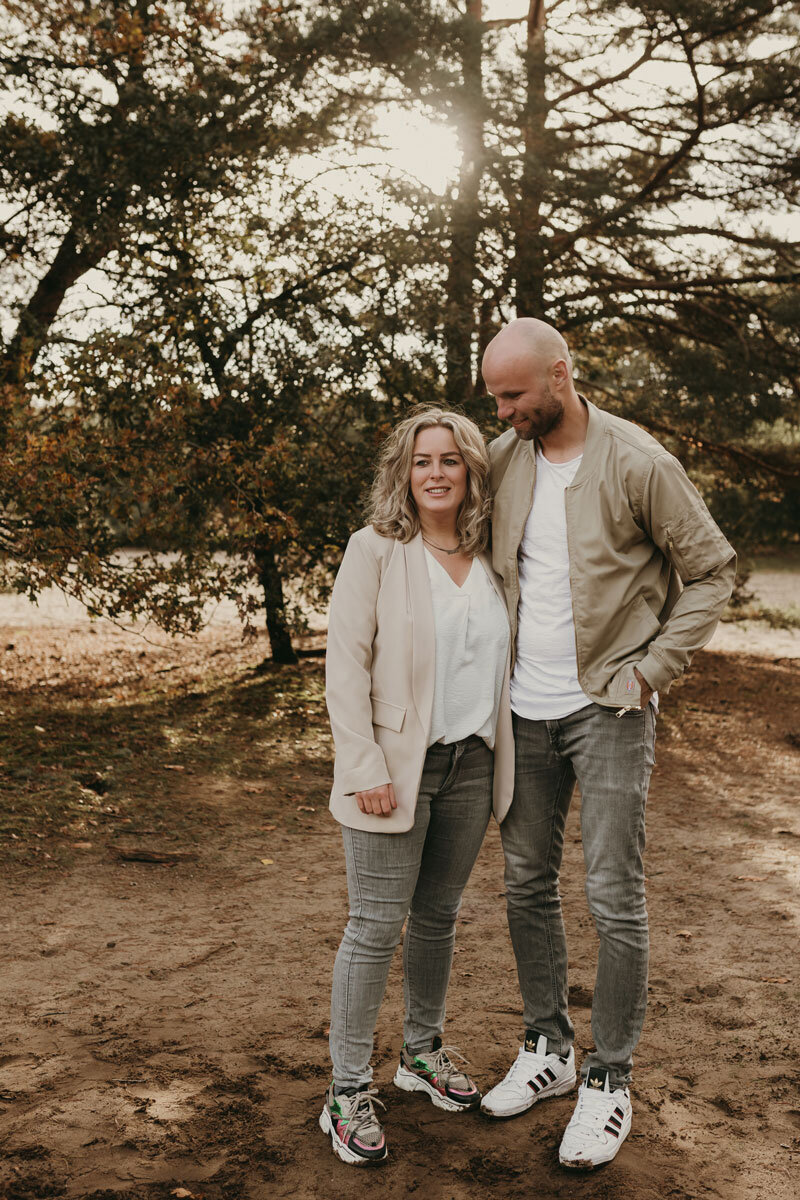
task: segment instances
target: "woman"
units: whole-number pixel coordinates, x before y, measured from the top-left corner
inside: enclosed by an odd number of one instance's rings
[[[437,1106],[453,1112],[475,1109],[481,1093],[441,1046],[446,996],[460,899],[485,833],[492,807],[499,821],[506,815],[513,792],[513,740],[507,695],[510,633],[500,586],[485,555],[489,518],[488,459],[478,426],[460,414],[431,408],[416,411],[395,428],[384,446],[372,492],[369,524],[351,537],[333,589],[328,632],[327,701],[336,749],[331,811],[342,825],[351,914],[335,961],[330,1036],[333,1077],[319,1121],[340,1160],[358,1166],[386,1159],[386,1140],[374,1106],[370,1061],[376,1017],[385,989],[390,962],[407,918],[403,952],[405,1005],[404,1042],[394,1083],[405,1091],[424,1091]]]

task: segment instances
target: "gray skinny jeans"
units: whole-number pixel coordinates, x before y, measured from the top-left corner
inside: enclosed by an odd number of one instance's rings
[[[548,1049],[566,1056],[575,1038],[567,1007],[568,983],[567,948],[558,887],[566,819],[576,779],[581,791],[581,829],[586,872],[586,896],[599,938],[599,954],[592,1009],[592,1031],[596,1048],[582,1063],[583,1078],[594,1065],[609,1068],[611,1087],[625,1086],[631,1079],[633,1052],[640,1036],[646,1008],[649,945],[643,861],[645,842],[645,805],[654,758],[655,715],[651,705],[617,718],[615,710],[592,704],[560,720],[534,721],[514,715],[516,766],[514,802],[500,828],[504,852],[508,920],[522,994],[525,1026],[547,1035]]]
[[[406,922],[403,950],[405,1013],[403,1037],[412,1053],[429,1049],[433,1038],[442,1034],[445,1016],[445,998],[452,962],[456,920],[463,892],[484,837],[492,807],[493,755],[481,738],[473,736],[457,743],[431,745],[425,757],[413,828],[405,833],[380,833],[342,827],[351,913],[334,965],[329,1044],[336,1087],[357,1087],[372,1081],[371,1055],[377,1014],[385,991],[390,963]]]

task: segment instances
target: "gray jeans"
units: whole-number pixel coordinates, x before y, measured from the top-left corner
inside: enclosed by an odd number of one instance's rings
[[[548,1049],[566,1055],[575,1035],[568,1013],[567,949],[558,886],[566,819],[576,779],[581,791],[581,827],[586,873],[586,896],[599,938],[599,954],[592,1009],[592,1031],[596,1048],[582,1064],[584,1078],[592,1066],[608,1067],[613,1087],[630,1082],[633,1052],[640,1036],[646,1008],[649,941],[643,864],[646,795],[654,762],[655,716],[651,705],[618,718],[614,710],[592,704],[560,720],[534,721],[514,715],[516,774],[514,801],[501,829],[506,865],[505,877],[508,917],[524,1008],[524,1025],[548,1036]]]
[[[335,960],[331,1004],[330,1043],[334,1083],[340,1087],[360,1086],[373,1078],[370,1064],[377,1013],[384,994],[390,963],[406,922],[403,950],[405,1007],[404,1040],[413,1053],[428,1049],[434,1037],[442,1034],[445,1015],[445,998],[452,962],[456,919],[465,887],[485,834],[492,806],[493,755],[482,740],[474,736],[460,742],[430,746],[424,763],[413,828],[405,833],[388,834],[342,828],[351,914]]]

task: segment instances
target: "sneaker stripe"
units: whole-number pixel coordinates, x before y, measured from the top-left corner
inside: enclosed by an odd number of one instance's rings
[[[528,1080],[527,1082],[529,1087],[537,1094],[541,1089],[540,1085],[534,1080]]]
[[[546,1067],[544,1073],[548,1078],[551,1083],[555,1081],[557,1077],[550,1067]]]
[[[622,1122],[620,1119],[612,1115],[608,1123],[618,1129],[621,1128]]]
[[[605,1132],[612,1134],[615,1138],[619,1138],[619,1131],[609,1124],[605,1128]]]

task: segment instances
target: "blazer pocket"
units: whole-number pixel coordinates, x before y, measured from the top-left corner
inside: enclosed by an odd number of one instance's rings
[[[402,728],[406,712],[406,708],[378,698],[371,695],[372,721],[373,725],[382,726],[399,733]]]

